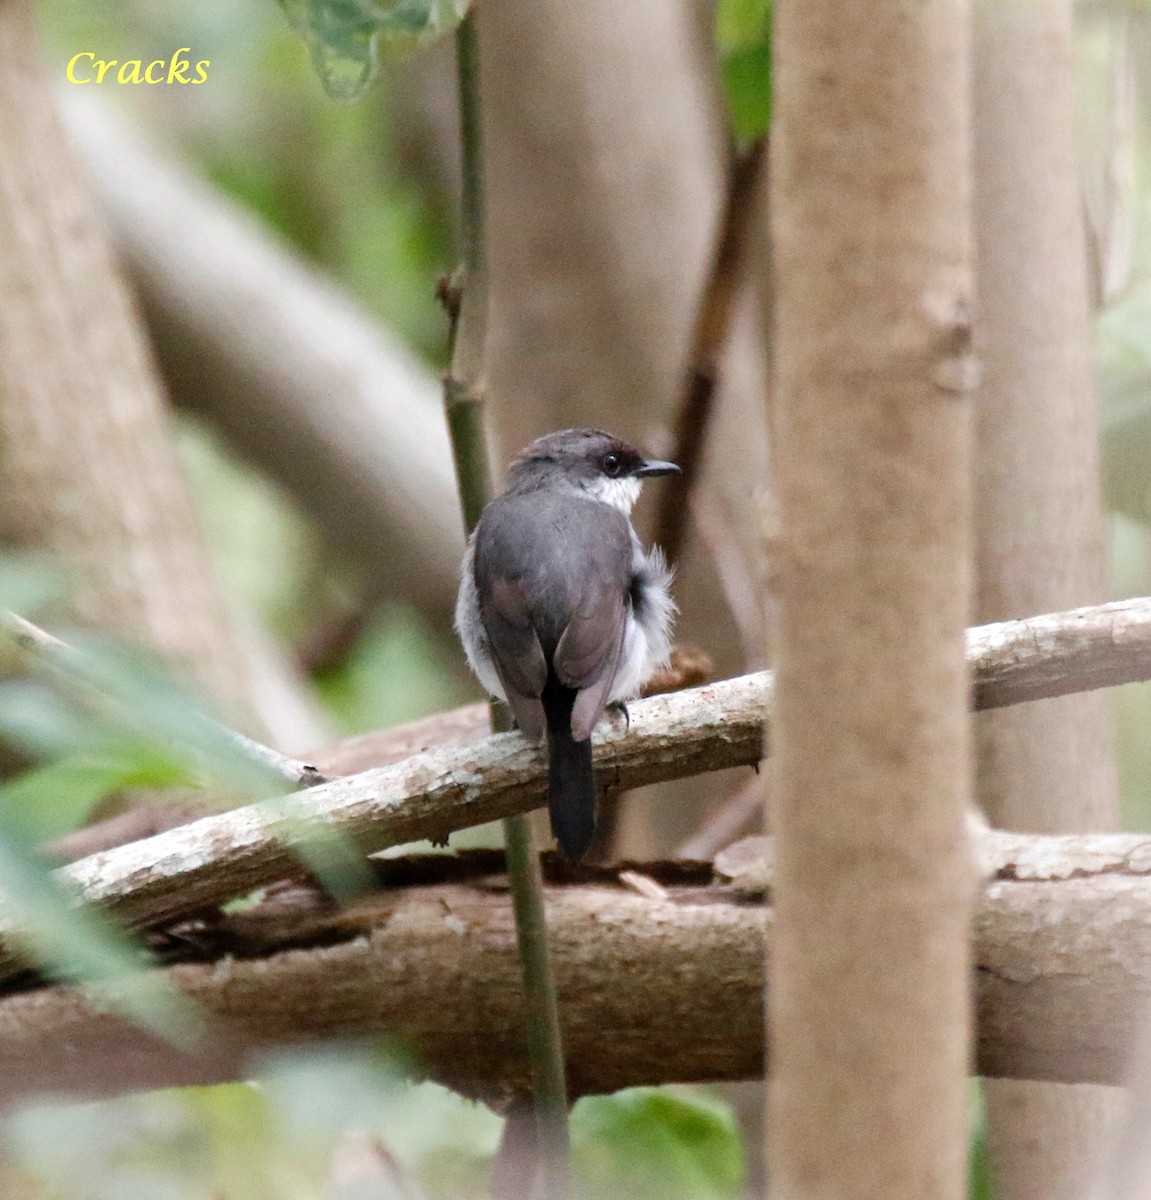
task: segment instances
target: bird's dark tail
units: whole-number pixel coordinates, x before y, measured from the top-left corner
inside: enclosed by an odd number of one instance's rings
[[[586,852],[595,834],[596,790],[592,764],[591,740],[576,741],[571,734],[571,711],[576,694],[573,689],[555,688],[557,692],[568,693],[562,697],[548,697],[552,702],[546,704],[549,775],[548,803],[552,832],[565,856],[572,861],[578,861]]]

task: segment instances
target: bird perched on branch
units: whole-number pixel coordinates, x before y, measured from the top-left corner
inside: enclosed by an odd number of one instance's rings
[[[575,861],[586,852],[595,831],[596,796],[590,737],[605,708],[635,698],[650,674],[667,659],[674,606],[669,589],[671,575],[659,550],[645,551],[630,519],[644,479],[679,472],[676,464],[642,457],[633,447],[600,430],[577,429],[551,433],[532,442],[510,465],[505,492],[486,506],[465,551],[455,621],[470,667],[490,694],[508,703],[522,732],[535,740],[547,735],[549,766],[548,805],[553,833],[566,856]]]

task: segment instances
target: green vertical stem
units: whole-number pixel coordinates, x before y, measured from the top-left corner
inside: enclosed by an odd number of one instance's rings
[[[461,171],[462,185],[461,254],[465,270],[475,273],[484,262],[484,204],[482,138],[480,122],[478,41],[474,11],[469,13],[459,25],[456,34],[456,52],[460,131],[462,151]]]
[[[445,380],[445,408],[464,523],[468,534],[475,527],[492,491],[491,479],[485,447],[483,403],[470,401],[465,388],[449,375]]]
[[[570,1192],[570,1148],[566,1078],[555,987],[551,969],[539,857],[534,847],[530,819],[523,813],[502,821],[515,916],[518,948],[524,980],[528,1017],[529,1052],[532,1064],[537,1126],[544,1178],[544,1193],[548,1200],[564,1200]]]
[[[452,320],[451,365],[445,380],[444,401],[465,524],[471,533],[491,493],[483,415],[483,369],[488,313],[484,243],[484,199],[477,40],[474,13],[469,13],[457,29],[456,46],[462,157],[461,266],[448,305]],[[528,817],[519,814],[502,822],[524,984],[528,1042],[532,1069],[536,1121],[546,1200],[565,1200],[569,1193],[568,1101],[555,984],[550,962],[541,874]],[[492,705],[492,727],[497,731],[510,727],[505,709]]]

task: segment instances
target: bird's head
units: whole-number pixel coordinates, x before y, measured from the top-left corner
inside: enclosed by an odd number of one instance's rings
[[[570,429],[549,434],[535,440],[518,455],[509,468],[508,487],[528,487],[559,483],[575,488],[630,515],[645,478],[680,472],[675,463],[643,457],[635,448],[606,432],[592,429]]]

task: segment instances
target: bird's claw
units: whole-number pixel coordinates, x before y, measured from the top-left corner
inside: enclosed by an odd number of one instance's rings
[[[617,723],[621,715],[625,725],[625,731],[630,731],[630,715],[626,702],[622,701],[612,701],[606,705],[606,711],[613,724]]]

